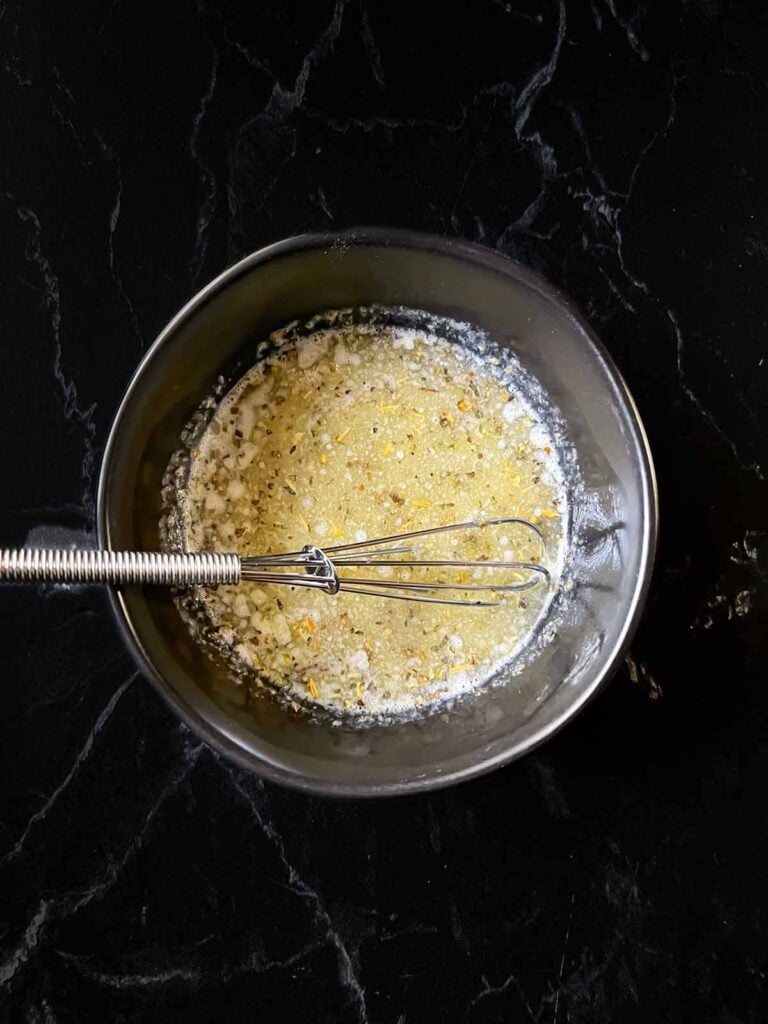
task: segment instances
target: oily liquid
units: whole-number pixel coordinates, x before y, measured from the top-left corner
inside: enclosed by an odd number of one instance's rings
[[[544,536],[544,545],[525,527],[508,525],[424,540],[417,557],[540,561],[557,577],[562,551],[565,500],[552,439],[515,388],[516,368],[487,361],[435,336],[410,330],[357,327],[320,331],[254,367],[219,404],[193,456],[183,503],[184,544],[191,550],[235,551],[243,556],[295,551],[308,544],[326,547],[467,520],[517,516],[537,524]],[[249,690],[269,685],[291,702],[345,716],[399,715],[480,685],[521,647],[550,597],[551,584],[507,596],[498,608],[468,608],[414,603],[345,593],[332,596],[306,589],[246,584],[196,592],[198,614],[187,618],[194,629],[202,609],[215,645],[229,659],[236,684]],[[385,579],[435,580],[434,571],[383,568],[345,571]],[[439,576],[457,584],[487,580],[490,570],[463,573]],[[496,569],[493,579],[506,583],[530,577]]]

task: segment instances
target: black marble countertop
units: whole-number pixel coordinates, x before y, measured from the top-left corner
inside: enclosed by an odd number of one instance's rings
[[[662,527],[657,573],[643,624],[621,673],[578,720],[534,755],[479,781],[436,794],[382,802],[331,802],[273,788],[228,766],[184,730],[131,665],[100,591],[0,590],[2,685],[0,692],[0,1020],[36,1024],[107,1022],[537,1022],[753,1022],[768,1020],[768,482],[768,83],[768,18],[761,5],[700,0],[643,5],[629,0],[484,0],[456,7],[366,1],[249,3],[8,0],[0,6],[0,347],[3,542],[71,541],[94,529],[94,484],[107,428],[130,374],[158,330],[197,288],[240,255],[292,233],[367,223],[409,227],[484,242],[545,274],[581,306],[626,376],[647,425],[659,472]]]

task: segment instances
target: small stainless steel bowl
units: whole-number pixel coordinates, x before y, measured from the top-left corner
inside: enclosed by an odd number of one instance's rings
[[[555,636],[518,674],[421,720],[359,730],[295,717],[268,698],[247,713],[232,701],[220,667],[193,643],[167,591],[126,587],[111,593],[117,622],[137,663],[184,722],[222,754],[274,781],[321,793],[366,796],[407,793],[460,782],[512,761],[552,736],[584,706],[619,664],[638,620],[650,580],[656,539],[657,507],[654,474],[647,440],[630,394],[608,356],[571,303],[544,280],[510,260],[474,245],[395,230],[361,229],[332,235],[305,235],[267,247],[240,261],[199,292],[158,336],[131,380],[114,422],[105,451],[99,484],[98,525],[100,544],[116,549],[157,549],[161,479],[183,427],[224,368],[256,342],[292,320],[330,309],[378,304],[420,309],[475,325],[514,350],[521,362],[540,380],[563,415],[580,467],[585,492],[574,511],[571,581]]]

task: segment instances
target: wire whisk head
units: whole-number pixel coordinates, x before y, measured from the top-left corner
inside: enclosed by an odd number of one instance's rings
[[[515,517],[504,517],[438,526],[364,541],[324,548],[308,544],[301,551],[262,557],[242,557],[241,579],[248,582],[285,584],[321,590],[332,595],[345,592],[427,603],[482,607],[501,605],[506,595],[549,582],[550,574],[541,563],[545,553],[544,537],[536,525],[527,520]],[[538,557],[525,561],[483,558],[439,558],[426,556],[419,542],[427,537],[450,533],[477,531],[505,525],[519,526],[535,534],[540,551]],[[376,568],[376,573],[364,576],[356,574],[363,568]]]

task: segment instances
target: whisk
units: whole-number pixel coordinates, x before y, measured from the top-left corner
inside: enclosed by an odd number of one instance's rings
[[[243,557],[234,553],[202,552],[179,553],[94,550],[7,549],[0,551],[0,583],[140,584],[182,587],[228,585],[248,582],[310,588],[332,595],[346,592],[427,603],[485,607],[501,604],[497,595],[523,591],[549,580],[549,571],[537,561],[426,558],[410,543],[416,539],[449,532],[482,530],[491,526],[518,525],[535,533],[544,552],[544,538],[538,527],[524,518],[504,517],[438,526],[370,540],[324,548],[309,544],[298,551],[272,555]],[[419,581],[409,578],[412,568],[434,569],[444,574],[453,570],[492,570],[514,575],[514,579],[478,582]],[[344,569],[374,567],[387,570],[389,577],[367,578],[342,574]],[[445,591],[467,596],[450,598]]]

